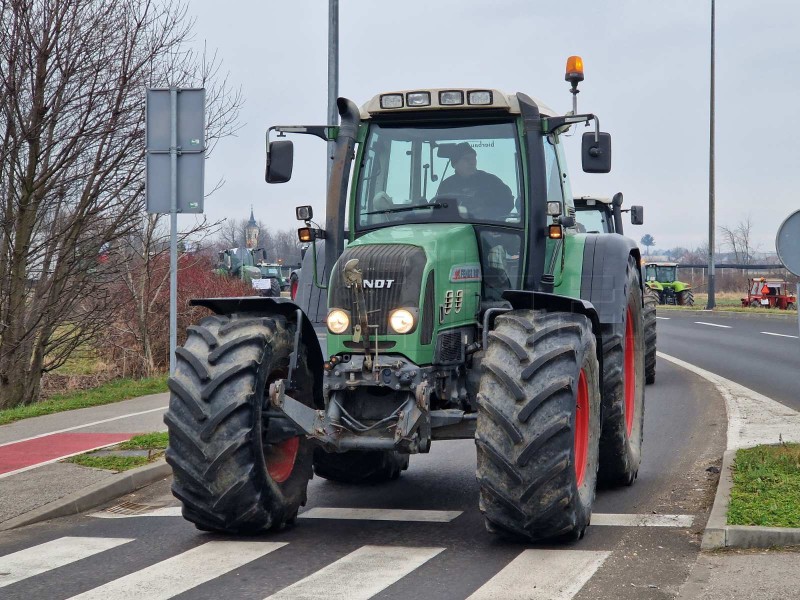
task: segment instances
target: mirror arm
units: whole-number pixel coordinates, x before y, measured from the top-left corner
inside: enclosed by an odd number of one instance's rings
[[[596,115],[590,113],[585,114],[550,117],[542,120],[544,132],[546,134],[551,134],[564,127],[568,127],[574,124],[581,123],[587,123],[592,120],[595,120],[595,143],[598,140],[600,131],[599,120]]]

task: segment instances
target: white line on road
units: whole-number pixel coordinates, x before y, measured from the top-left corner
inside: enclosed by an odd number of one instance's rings
[[[468,600],[568,600],[574,597],[599,568],[611,553],[606,551],[550,550],[525,550],[496,575],[469,597]]]
[[[211,541],[185,552],[73,597],[73,599],[88,600],[92,599],[105,600],[116,598],[151,600],[168,599],[223,575],[282,547],[288,545],[284,542],[242,541]]]
[[[717,324],[705,322],[694,322],[697,324],[721,328],[733,328],[730,326]]]
[[[687,528],[691,527],[694,519],[693,515],[667,514],[612,514],[594,513],[591,519],[591,525],[606,526],[635,527],[668,527]]]
[[[727,438],[727,450],[751,447],[762,444],[776,444],[780,442],[800,442],[800,413],[780,403],[739,384],[696,366],[658,351],[657,356],[693,372],[714,384],[725,400],[728,421]]]
[[[52,570],[132,541],[132,539],[119,538],[67,537],[63,537],[7,555],[0,558],[0,588],[36,575]]]
[[[298,515],[298,518],[315,519],[367,520],[382,521],[434,522],[449,522],[461,515],[463,511],[414,510],[390,509],[350,508],[336,508],[316,507]]]
[[[798,339],[798,336],[793,335],[783,334],[768,332],[759,332],[766,335],[782,337],[797,339]]]
[[[364,546],[339,560],[272,595],[266,600],[367,600],[401,579],[443,551],[443,548],[388,546]]]
[[[656,319],[665,320],[670,320],[670,317],[668,317],[656,316]]]
[[[72,431],[89,427],[114,421],[137,416],[150,413],[167,410],[168,406],[157,408],[118,416],[71,427],[45,433],[0,444],[0,447],[27,441],[66,432]]]

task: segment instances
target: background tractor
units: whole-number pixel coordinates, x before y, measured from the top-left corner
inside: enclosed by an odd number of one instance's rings
[[[631,225],[643,225],[643,206],[634,205],[629,209],[622,209],[623,201],[623,194],[619,191],[612,198],[592,196],[581,196],[574,199],[577,230],[589,233],[617,233],[623,236],[623,227],[622,212],[630,212]],[[657,292],[646,285],[643,291],[643,311],[645,346],[645,378],[646,384],[653,384],[655,380],[657,344],[657,330],[656,307],[660,300]]]
[[[410,454],[428,452],[434,440],[475,439],[480,508],[490,530],[530,539],[579,539],[589,525],[598,477],[611,485],[634,483],[640,465],[644,410],[644,347],[642,286],[638,245],[624,236],[578,233],[562,140],[573,125],[595,123],[582,139],[582,169],[598,174],[610,171],[610,135],[599,131],[593,114],[560,115],[523,93],[507,94],[483,87],[384,92],[360,108],[345,98],[338,99],[340,125],[273,127],[268,131],[267,182],[280,184],[291,179],[293,142],[269,139],[271,134],[310,134],[335,143],[324,228],[314,224],[311,206],[297,207],[300,240],[313,243],[305,255],[298,298],[217,298],[192,301],[215,313],[190,328],[186,344],[177,350],[177,370],[169,381],[170,407],[165,416],[171,439],[167,459],[174,472],[172,492],[183,502],[183,516],[201,529],[237,533],[282,527],[293,522],[304,502],[311,472],[331,480],[355,483],[395,479],[408,467]],[[570,58],[566,74],[575,99],[583,75],[580,57]],[[324,355],[313,324],[328,328]]]
[[[223,250],[218,253],[218,265],[216,271],[221,275],[239,278],[251,284],[254,290],[257,290],[259,295],[267,297],[279,297],[281,292],[281,284],[280,269],[277,269],[278,276],[269,274],[273,271],[263,261],[264,253],[263,249],[252,249],[241,247]]]
[[[660,304],[694,306],[694,295],[691,287],[688,283],[677,281],[677,263],[657,262],[652,262],[645,265],[646,286],[658,293]]]
[[[783,310],[797,310],[797,297],[788,292],[789,286],[789,282],[778,280],[770,280],[763,277],[752,279],[752,284],[749,290],[746,298],[741,298],[742,307],[765,308],[775,308]]]

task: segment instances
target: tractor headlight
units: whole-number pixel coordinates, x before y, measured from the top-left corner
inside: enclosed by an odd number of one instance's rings
[[[339,309],[333,309],[328,313],[327,320],[327,326],[330,332],[336,334],[341,334],[346,332],[350,326],[350,319],[349,315],[346,311]]]
[[[397,309],[391,312],[389,318],[389,323],[392,330],[399,334],[405,334],[409,332],[413,329],[415,323],[413,314],[408,310],[400,308],[402,309]]]

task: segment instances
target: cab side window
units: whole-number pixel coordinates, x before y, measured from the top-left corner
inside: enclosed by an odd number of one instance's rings
[[[548,136],[543,139],[545,159],[545,166],[547,186],[547,201],[554,201],[563,202],[564,198],[561,183],[561,177],[556,148],[554,144],[555,139],[554,136]]]

